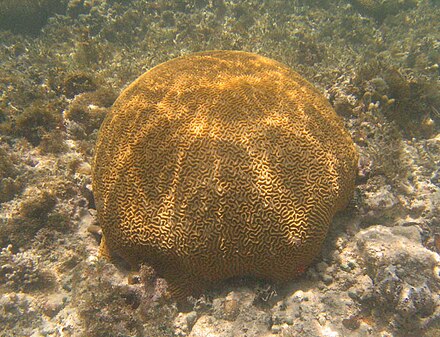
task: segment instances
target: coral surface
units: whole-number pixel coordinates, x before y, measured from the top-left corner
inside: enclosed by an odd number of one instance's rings
[[[166,62],[145,73],[121,94],[100,130],[94,163],[93,182],[99,221],[103,230],[103,250],[121,256],[135,267],[144,262],[152,266],[169,282],[171,293],[181,298],[225,278],[251,276],[276,281],[286,281],[300,274],[313,260],[321,246],[333,215],[344,207],[352,196],[358,156],[353,143],[339,118],[323,96],[298,74],[278,62],[255,54],[235,51],[212,51],[193,54]]]

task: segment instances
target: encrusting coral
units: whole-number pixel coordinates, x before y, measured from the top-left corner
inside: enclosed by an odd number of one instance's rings
[[[248,275],[275,281],[285,281],[301,273],[313,260],[319,251],[334,214],[346,205],[353,192],[358,158],[355,147],[341,120],[321,94],[297,73],[280,63],[252,53],[233,51],[209,51],[178,58],[157,66],[140,77],[120,95],[100,129],[93,171],[93,185],[99,220],[103,230],[102,253],[120,255],[134,267],[144,262],[149,264],[168,281],[171,293],[179,300],[225,278]]]

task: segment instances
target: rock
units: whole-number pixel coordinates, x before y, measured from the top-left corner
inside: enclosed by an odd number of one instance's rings
[[[324,283],[324,284],[328,285],[332,283],[333,281],[333,279],[331,275],[327,274],[323,274],[322,276],[322,280]]]
[[[357,278],[358,282],[352,287],[351,288],[348,294],[351,298],[361,301],[365,301],[371,298],[373,294],[373,282],[371,278],[367,275],[363,275],[363,276]]]
[[[188,313],[179,313],[177,317],[175,318],[174,323],[174,329],[175,327],[174,335],[179,337],[183,337],[188,335],[190,333],[193,326],[196,323],[197,319],[197,312],[193,311],[192,311]]]
[[[322,261],[322,262],[317,263],[316,266],[317,271],[321,272],[321,273],[325,272],[328,267],[328,264]]]
[[[393,234],[402,236],[413,242],[422,243],[421,232],[420,228],[417,226],[394,226],[396,227],[391,227],[390,229]]]
[[[383,222],[383,219],[395,218],[396,213],[398,213],[401,207],[400,202],[391,185],[388,185],[384,177],[374,177],[374,179],[369,179],[364,195],[361,211],[364,215],[364,221],[370,223],[376,223],[380,221]]]
[[[203,315],[194,326],[190,336],[210,336],[209,333],[213,336],[246,336],[250,337],[255,336],[261,336],[269,331],[272,324],[270,314],[265,310],[254,304],[254,299],[256,295],[255,290],[247,288],[239,288],[230,292],[225,296],[218,296],[213,301],[212,310],[210,315]],[[204,325],[211,325],[208,330]]]
[[[357,316],[352,316],[348,318],[342,320],[343,326],[350,330],[355,330],[359,328],[360,326],[360,321]]]
[[[205,315],[198,319],[191,332],[189,337],[204,337],[208,336],[213,337],[228,337],[232,336],[233,331],[233,323],[228,321],[222,320],[218,320],[211,316]]]
[[[409,331],[415,331],[422,328],[425,318],[433,314],[438,303],[438,296],[440,288],[436,272],[440,264],[440,256],[422,246],[417,228],[405,227],[388,228],[381,226],[373,226],[358,233],[355,238],[356,246],[354,254],[358,255],[360,263],[373,283],[365,277],[363,287],[359,282],[353,289],[352,296],[365,299],[371,297],[382,318],[390,321],[393,326],[400,327]],[[371,285],[373,289],[370,293]]]
[[[229,320],[233,320],[232,321],[236,319],[240,311],[239,306],[240,297],[238,293],[236,292],[230,292],[227,296],[223,304],[224,313],[225,319]]]

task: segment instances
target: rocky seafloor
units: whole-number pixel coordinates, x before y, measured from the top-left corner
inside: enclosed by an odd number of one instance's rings
[[[0,6],[0,336],[189,336],[193,337],[264,336],[440,336],[440,84],[440,3],[435,0],[240,1],[208,0],[145,1],[87,0],[3,0]],[[235,49],[256,52],[288,64],[316,85],[328,98],[347,125],[360,152],[359,173],[355,194],[350,206],[335,218],[324,247],[315,264],[300,278],[281,286],[253,280],[236,280],[223,284],[192,301],[189,310],[180,311],[174,303],[162,296],[165,285],[146,265],[136,276],[97,257],[100,232],[96,221],[91,185],[91,161],[99,126],[120,91],[144,71],[159,63],[183,54],[210,49]]]

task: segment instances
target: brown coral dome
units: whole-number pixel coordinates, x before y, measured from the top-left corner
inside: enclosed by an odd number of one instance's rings
[[[103,232],[102,252],[118,255],[135,267],[142,263],[150,264],[168,281],[172,293],[181,298],[223,279],[246,275],[277,281],[292,279],[311,263],[319,251],[334,214],[346,205],[353,191],[358,157],[353,143],[341,120],[324,97],[306,80],[283,64],[255,54],[237,51],[210,51],[180,57],[156,66],[138,78],[121,94],[101,127],[97,144],[93,175],[93,184],[99,219]]]

